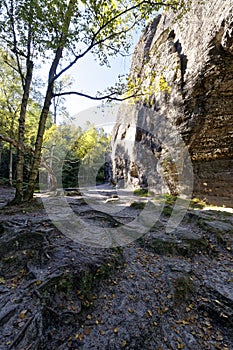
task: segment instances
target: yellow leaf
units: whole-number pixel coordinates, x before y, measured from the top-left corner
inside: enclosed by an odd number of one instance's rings
[[[128,308],[128,312],[130,313],[134,313],[134,310],[132,308]]]
[[[83,333],[81,333],[78,338],[79,340],[83,340],[84,336]]]
[[[148,310],[147,312],[147,316],[152,317],[153,313],[151,310]]]
[[[20,316],[19,314],[20,319],[24,319],[26,316],[27,310],[23,310],[22,312],[21,310]]]
[[[126,340],[123,340],[121,344],[121,348],[124,348],[127,344]]]
[[[187,325],[189,324],[189,322],[184,320],[183,319],[182,324]]]
[[[115,335],[117,332],[118,334],[118,329],[115,325],[114,330]]]

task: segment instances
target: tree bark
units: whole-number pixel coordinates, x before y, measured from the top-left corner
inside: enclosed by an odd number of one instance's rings
[[[24,87],[23,90],[23,94],[20,112],[18,132],[18,137],[17,160],[17,165],[16,172],[17,170],[16,187],[16,192],[15,197],[13,201],[13,203],[17,204],[21,202],[23,198],[23,179],[24,157],[24,144],[25,124],[25,120],[27,108],[29,97],[30,89],[32,78],[33,67],[33,63],[30,59],[27,64],[27,70]]]
[[[0,135],[0,177],[1,175],[1,170],[2,156],[3,145],[2,144],[2,139]]]
[[[50,151],[49,168],[51,169],[52,173],[46,168],[48,172],[47,183],[47,188],[48,190],[55,187],[53,186],[57,183],[55,182],[54,184],[54,180],[53,178],[54,174],[52,169],[53,163],[53,157],[54,149],[55,145],[53,144],[51,147]],[[55,188],[56,190],[56,187]]]
[[[47,189],[51,191],[56,191],[57,189],[57,182],[56,177],[53,171],[51,166],[49,165],[44,161],[41,165],[46,169],[48,173],[49,182],[48,186],[49,185]]]
[[[68,6],[65,16],[63,28],[61,35],[61,45],[57,48],[54,59],[51,66],[50,70],[49,75],[48,85],[43,108],[40,117],[36,142],[35,145],[35,150],[33,160],[32,168],[30,173],[29,180],[26,193],[25,194],[24,199],[27,203],[33,199],[33,195],[39,171],[40,164],[41,160],[41,153],[44,133],[45,129],[46,122],[49,112],[53,96],[54,82],[56,78],[56,74],[57,68],[62,57],[63,50],[65,46],[73,12],[73,7],[75,6],[76,0],[70,0]]]
[[[30,173],[29,180],[26,192],[24,196],[24,200],[27,202],[31,201],[33,199],[33,195],[36,184],[38,174],[41,161],[41,154],[43,139],[43,137],[45,130],[46,121],[48,116],[52,98],[53,96],[53,84],[50,84],[48,87],[45,99],[43,108],[41,113],[38,130],[37,137],[35,145],[35,152],[34,152],[32,168]]]
[[[12,145],[10,142],[9,149],[9,182],[12,187],[13,184],[13,154]]]

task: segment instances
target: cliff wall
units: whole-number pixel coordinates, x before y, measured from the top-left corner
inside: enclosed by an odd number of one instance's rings
[[[200,4],[193,1],[189,11],[179,20],[175,14],[170,12],[157,16],[143,33],[135,49],[132,61],[131,71],[130,88],[138,89],[144,96],[134,101],[134,105],[124,105],[120,110],[114,132],[113,143],[113,162],[115,175],[134,187],[146,187],[148,182],[157,183],[165,192],[180,193],[179,182],[180,171],[174,151],[175,145],[179,144],[179,153],[186,146],[192,163],[193,183],[193,195],[205,198],[211,203],[233,205],[233,66],[233,7],[232,1],[224,0],[207,0]],[[188,161],[184,157],[183,164]],[[189,168],[190,180],[192,176]],[[184,143],[180,140],[180,135]]]

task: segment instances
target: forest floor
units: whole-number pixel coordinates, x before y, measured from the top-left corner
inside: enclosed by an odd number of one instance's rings
[[[154,224],[149,223],[147,232],[136,235],[121,234],[129,224],[138,218],[147,219],[143,214],[148,197],[134,197],[125,192],[118,193],[118,198],[115,190],[101,188],[82,195],[69,190],[54,212],[52,205],[58,203],[56,198],[37,195],[37,200],[30,205],[6,206],[7,202],[14,196],[14,190],[3,186],[0,191],[0,349],[32,350],[36,349],[51,350],[115,350],[173,350],[177,349],[192,350],[214,349],[233,350],[233,210],[225,208],[188,209],[185,213],[182,221],[171,233],[167,232],[166,227],[173,211],[173,205],[166,202]],[[72,239],[71,231],[79,226],[65,219],[70,215],[70,210],[76,218],[82,218],[80,234]],[[108,242],[108,231],[111,238],[116,231],[119,237]],[[87,227],[93,233],[92,242],[86,231]],[[65,231],[59,223],[64,221],[69,230]],[[118,247],[116,242],[126,242]]]

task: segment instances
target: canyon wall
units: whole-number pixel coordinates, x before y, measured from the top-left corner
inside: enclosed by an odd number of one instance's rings
[[[119,112],[113,136],[113,152],[112,156],[114,173],[118,181],[134,188],[151,186],[156,189],[156,185],[162,192],[179,193],[189,186],[193,192],[193,196],[204,198],[211,203],[233,206],[233,43],[233,7],[232,1],[224,0],[206,0],[200,4],[196,1],[192,1],[190,10],[180,18],[170,11],[158,16],[144,31],[136,47],[133,55],[129,85],[129,91],[137,91],[143,95],[122,106]],[[182,185],[182,175],[186,179]]]

